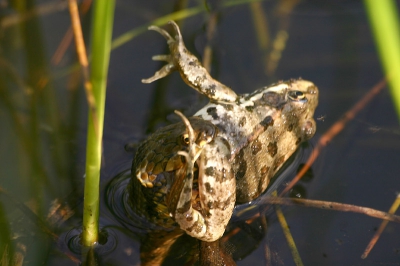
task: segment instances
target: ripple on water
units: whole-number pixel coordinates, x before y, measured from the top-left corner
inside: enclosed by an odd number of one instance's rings
[[[161,230],[165,229],[165,228],[149,223],[146,218],[138,215],[133,211],[128,203],[129,197],[129,193],[127,189],[131,176],[131,170],[127,170],[122,172],[113,178],[107,186],[105,192],[105,199],[107,207],[116,219],[125,227],[133,232],[140,233],[144,233],[144,231],[153,230]]]
[[[135,252],[130,255],[124,254],[117,256],[127,260],[138,259],[139,245],[141,237],[136,237],[150,230],[164,229],[150,223],[143,217],[139,216],[133,212],[128,203],[129,193],[127,189],[131,176],[131,170],[126,170],[115,176],[106,186],[104,192],[104,201],[114,221],[111,226],[102,229],[102,237],[98,244],[95,248],[97,253],[104,254],[116,253],[121,248],[116,248],[117,245],[125,248],[127,245],[131,244]],[[261,240],[266,234],[265,228],[261,221],[256,221],[249,225],[245,224],[245,220],[251,217],[263,210],[269,205],[266,197],[271,195],[274,190],[281,191],[296,174],[300,163],[306,161],[313,148],[309,143],[302,145],[294,155],[289,159],[278,173],[276,179],[267,190],[260,197],[249,203],[236,206],[230,224],[227,228],[227,232],[236,230],[235,228],[244,226],[251,227],[251,230],[241,230],[241,233],[229,238],[229,243],[233,247],[232,254],[235,259],[247,257],[259,244]],[[71,252],[81,255],[82,251],[82,246],[80,242],[81,229],[72,229],[65,235],[64,240]],[[122,234],[131,235],[132,233],[137,236],[125,242]],[[274,209],[269,207],[268,212]],[[254,239],[253,242],[247,239]]]
[[[144,233],[143,232],[133,218],[135,216],[127,203],[128,194],[125,189],[128,184],[130,176],[130,170],[127,170],[120,173],[112,179],[105,189],[105,203],[115,219],[111,223],[104,217],[104,213],[103,211],[100,217],[100,224],[99,241],[94,247],[95,255],[102,255],[103,258],[107,257],[114,253],[118,245],[126,247],[126,239],[130,237],[132,238],[128,239],[129,244],[135,246],[135,242],[137,242],[137,237],[132,237],[132,233]],[[80,223],[79,226],[71,229],[61,235],[59,245],[64,250],[68,250],[80,257],[85,250],[81,243],[81,237],[82,229]]]
[[[99,241],[94,247],[96,254],[103,255],[109,254],[114,251],[117,245],[117,239],[112,229],[107,228],[103,228],[99,233]],[[64,239],[65,243],[67,243],[68,248],[73,254],[81,255],[84,248],[81,242],[81,235],[82,231],[81,229],[73,228],[66,233]]]

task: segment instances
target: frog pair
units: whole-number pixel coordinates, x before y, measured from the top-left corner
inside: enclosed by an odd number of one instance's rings
[[[311,138],[317,129],[313,117],[318,101],[318,88],[311,82],[299,79],[280,82],[257,90],[248,94],[238,95],[228,87],[212,78],[196,57],[186,49],[179,28],[175,22],[170,22],[174,29],[175,37],[171,36],[167,31],[155,26],[148,28],[158,32],[165,37],[169,46],[170,54],[154,56],[152,60],[160,60],[168,62],[154,76],[141,82],[149,83],[166,76],[175,71],[179,72],[183,80],[190,86],[211,100],[189,119],[180,114],[183,121],[160,129],[140,144],[132,166],[133,175],[129,188],[131,206],[137,212],[147,217],[151,222],[167,227],[173,227],[177,225],[188,234],[203,241],[215,241],[222,236],[233,212],[235,205],[253,200],[265,191],[271,179],[289,157],[294,153],[301,143]]]

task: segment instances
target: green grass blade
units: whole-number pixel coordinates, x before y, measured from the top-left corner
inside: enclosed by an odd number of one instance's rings
[[[171,20],[177,21],[194,16],[202,12],[206,12],[207,10],[203,4],[199,4],[199,5],[191,8],[187,8],[179,11],[174,12],[158,18],[146,24],[133,29],[123,34],[115,39],[112,44],[112,49],[115,49],[131,40],[140,34],[146,31],[150,25],[162,26]],[[253,2],[259,2],[263,0],[235,0],[233,1],[227,1],[223,3],[223,7],[230,7],[243,4],[247,4]]]
[[[137,36],[138,35],[146,31],[150,25],[154,25],[159,26],[166,24],[168,21],[173,20],[177,21],[186,18],[193,16],[205,10],[203,6],[199,5],[199,6],[182,10],[172,13],[166,15],[152,21],[151,22],[144,25],[131,30],[118,37],[113,41],[112,45],[112,49],[115,49],[122,45],[126,43]]]
[[[94,2],[93,21],[93,30],[91,44],[92,59],[91,66],[91,80],[96,106],[98,128],[95,129],[91,113],[89,114],[88,123],[86,162],[86,173],[84,193],[84,204],[82,242],[83,246],[90,246],[96,243],[98,239],[99,225],[98,226],[99,214],[99,192],[100,172],[102,149],[102,142],[106,86],[108,69],[111,47],[111,42],[115,1],[113,0],[107,0],[101,1],[99,0]]]
[[[364,4],[366,8],[377,46],[379,52],[381,63],[386,74],[387,75],[391,94],[393,99],[399,120],[400,120],[400,40],[399,20],[396,3],[392,0],[364,0]]]

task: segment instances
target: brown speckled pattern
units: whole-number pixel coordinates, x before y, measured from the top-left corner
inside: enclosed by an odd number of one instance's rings
[[[156,56],[152,59],[167,61],[166,65],[158,71],[150,78],[142,80],[146,84],[178,71],[187,84],[210,99],[210,103],[194,114],[197,119],[191,118],[190,123],[197,135],[203,131],[202,122],[208,127],[215,126],[213,140],[200,147],[198,140],[192,140],[188,148],[176,138],[185,132],[185,123],[179,123],[163,129],[148,139],[141,145],[132,167],[134,177],[131,183],[131,201],[138,211],[144,213],[143,206],[148,199],[146,209],[150,217],[156,217],[153,221],[165,221],[169,211],[174,220],[187,234],[205,241],[213,241],[221,237],[232,214],[234,204],[251,201],[265,191],[271,179],[284,163],[294,152],[302,142],[311,138],[317,129],[313,117],[318,101],[318,88],[311,82],[299,79],[280,82],[244,95],[238,95],[228,87],[213,79],[196,58],[186,49],[178,26],[172,21],[175,37],[171,37],[167,31],[154,26],[149,28],[158,32],[166,38],[170,49],[170,55]],[[161,139],[161,135],[166,135],[170,142]],[[186,129],[191,127],[186,122]],[[133,194],[139,189],[138,195]]]
[[[156,224],[163,225],[170,227],[174,222],[169,215],[170,211],[168,206],[168,202],[173,201],[173,197],[177,194],[173,189],[177,179],[181,176],[186,174],[185,169],[186,161],[184,157],[176,153],[179,151],[188,151],[188,145],[184,142],[183,138],[186,133],[186,126],[181,122],[161,128],[139,145],[134,159],[132,165],[132,171],[133,177],[128,187],[130,196],[129,204],[138,213]],[[194,117],[189,119],[195,133],[195,142],[199,143],[208,138],[213,139],[218,131],[214,125],[199,118]],[[170,195],[172,190],[174,195]],[[165,225],[165,220],[169,221]],[[163,150],[162,147],[168,147]]]

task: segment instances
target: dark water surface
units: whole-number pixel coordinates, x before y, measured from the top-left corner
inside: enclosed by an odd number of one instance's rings
[[[80,257],[69,250],[68,245],[76,248],[76,235],[81,223],[87,112],[80,73],[71,69],[76,62],[75,51],[71,46],[57,66],[51,59],[70,24],[68,10],[63,8],[28,19],[25,23],[2,26],[0,58],[1,62],[0,141],[0,185],[10,196],[0,194],[0,258],[4,251],[10,238],[26,248],[25,265],[78,265],[65,254]],[[262,1],[261,6],[269,25],[270,36],[273,40],[280,29],[287,28],[288,38],[275,72],[267,75],[265,69],[266,52],[259,48],[251,10],[248,4],[220,8],[215,36],[212,42],[213,54],[212,75],[239,93],[246,93],[279,80],[301,77],[314,82],[320,89],[319,105],[316,111],[318,131],[299,161],[306,162],[307,154],[322,134],[378,82],[384,78],[364,9],[361,1],[309,1],[299,2],[286,17],[278,14],[277,7],[281,1]],[[160,63],[151,61],[152,55],[166,53],[166,43],[160,35],[152,31],[146,31],[113,51],[111,55],[106,104],[104,135],[104,154],[101,180],[102,184],[101,223],[109,235],[107,243],[101,247],[97,255],[101,265],[139,265],[139,230],[125,221],[121,221],[120,204],[109,209],[104,196],[106,188],[114,177],[128,174],[133,154],[124,150],[126,144],[140,141],[157,127],[167,124],[173,110],[179,109],[190,115],[205,102],[193,90],[183,83],[178,74],[150,85],[142,84],[140,79],[149,77],[160,67]],[[400,129],[387,87],[368,104],[322,152],[312,168],[314,178],[300,183],[307,198],[353,204],[387,211],[400,190]],[[292,206],[282,208],[292,233],[304,265],[400,265],[400,224],[390,223],[367,259],[360,258],[381,220],[357,214]],[[271,265],[294,265],[293,259],[274,211],[268,213],[268,228],[266,233],[257,234],[258,240],[247,253],[243,251],[238,265],[267,265],[266,246],[271,251]],[[174,7],[174,1],[147,1],[117,0],[113,38],[172,12]],[[209,16],[206,12],[186,19],[181,28],[187,47],[197,55],[201,55],[206,41],[204,29]],[[39,220],[45,220],[55,199],[70,207],[71,213],[64,211],[65,222],[57,220],[54,225],[40,225]],[[0,7],[0,13],[5,19],[17,13],[10,7]],[[48,227],[60,237],[54,241],[42,231]],[[83,17],[84,30],[89,37],[90,17]],[[52,1],[37,1],[35,7],[47,5]],[[34,213],[20,207],[19,202],[25,203]],[[189,6],[196,6],[198,1],[189,1]],[[245,247],[235,246],[238,252]]]

